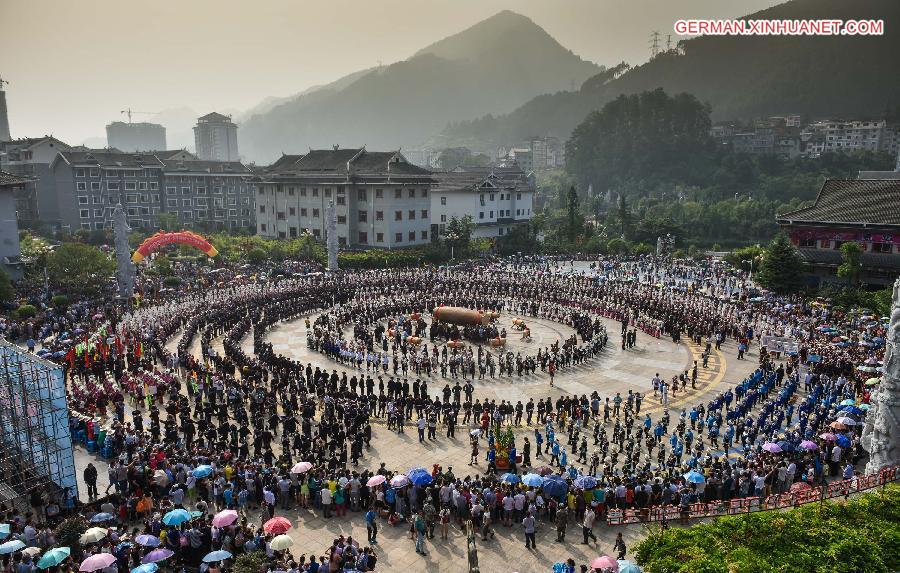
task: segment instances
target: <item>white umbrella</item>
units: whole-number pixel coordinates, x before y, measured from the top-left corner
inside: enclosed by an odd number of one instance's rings
[[[270,543],[270,547],[274,550],[279,551],[287,549],[295,544],[294,543],[293,539],[289,536],[285,534],[281,534],[272,539]]]

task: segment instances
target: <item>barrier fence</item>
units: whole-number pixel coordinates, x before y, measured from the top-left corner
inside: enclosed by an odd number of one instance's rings
[[[681,506],[672,505],[630,509],[610,509],[607,513],[607,525],[611,526],[691,519],[707,518],[789,508],[840,497],[882,486],[900,479],[900,467],[884,468],[878,473],[856,476],[848,480],[836,481],[828,484],[799,491],[775,494],[764,497],[752,497],[696,503],[689,505],[686,514]]]

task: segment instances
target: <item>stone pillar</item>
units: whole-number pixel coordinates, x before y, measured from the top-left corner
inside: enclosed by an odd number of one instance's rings
[[[866,473],[874,473],[886,467],[900,465],[900,398],[900,278],[894,284],[892,305],[886,341],[886,349],[883,368],[883,377],[872,394],[870,408],[867,414],[862,439],[863,447],[870,453],[870,459],[865,469]]]
[[[328,259],[328,266],[327,268],[329,272],[336,272],[338,269],[338,241],[336,225],[337,225],[336,212],[334,201],[330,201],[326,209],[326,244]]]
[[[120,202],[116,207],[113,214],[114,234],[114,242],[117,266],[117,270],[116,277],[120,296],[124,298],[128,298],[132,296],[135,273],[134,265],[131,260],[130,247],[128,237],[131,229],[127,222],[125,212]]]

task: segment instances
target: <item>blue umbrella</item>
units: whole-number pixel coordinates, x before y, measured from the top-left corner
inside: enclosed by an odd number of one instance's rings
[[[855,400],[853,399],[846,399],[841,402],[840,403],[841,406],[851,406],[855,404]]]
[[[38,561],[36,565],[38,569],[44,569],[58,565],[64,561],[70,554],[70,548],[66,547],[58,547],[47,551]]]
[[[426,469],[419,467],[410,469],[406,474],[410,482],[417,486],[422,487],[429,485],[433,480],[431,475]]]
[[[115,516],[109,513],[98,513],[91,517],[90,522],[97,523],[114,520]]]
[[[693,470],[684,475],[684,477],[688,482],[696,484],[705,482],[705,477],[697,471],[693,471]]]
[[[776,443],[780,446],[779,447],[784,451],[790,452],[794,450],[794,446],[790,443],[785,440],[782,440]]]
[[[192,473],[194,477],[199,478],[205,478],[213,473],[213,468],[209,465],[200,465],[194,469]]]
[[[0,540],[5,539],[9,534],[11,530],[10,525],[11,524],[5,523],[1,524],[0,525]]]
[[[837,445],[845,448],[850,446],[851,442],[847,437],[842,435],[838,435],[835,441]]]
[[[597,480],[592,476],[586,475],[582,475],[574,480],[574,485],[578,488],[583,490],[587,490],[596,488],[597,484]]]
[[[617,562],[619,566],[619,573],[642,573],[642,569],[631,561],[623,560],[618,560]]]
[[[131,573],[154,573],[158,570],[159,566],[155,563],[149,563],[143,564],[138,566],[131,570]]]
[[[191,516],[189,512],[183,509],[174,509],[165,514],[162,519],[163,523],[169,526],[177,526],[190,520]]]
[[[20,550],[26,547],[25,543],[20,540],[11,540],[0,545],[0,555],[10,554]]]
[[[521,481],[518,475],[510,473],[506,473],[501,476],[501,481],[510,484],[515,484]]]
[[[231,553],[225,550],[217,550],[209,553],[203,557],[202,561],[207,563],[218,562],[232,557]]]
[[[135,539],[135,542],[142,546],[147,547],[158,547],[161,542],[159,538],[155,536],[147,534],[138,535]]]
[[[531,473],[522,476],[522,481],[526,486],[533,487],[539,487],[544,483],[544,478],[537,474]]]
[[[865,411],[855,406],[845,406],[841,409],[848,413],[851,413],[855,415],[862,415]]]
[[[545,494],[552,497],[559,497],[565,495],[568,491],[568,485],[560,476],[552,475],[545,478],[542,487]]]

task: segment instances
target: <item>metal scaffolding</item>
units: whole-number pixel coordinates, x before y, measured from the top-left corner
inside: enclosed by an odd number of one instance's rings
[[[77,497],[77,482],[66,396],[65,377],[62,367],[40,358],[8,342],[0,340],[0,453],[0,501],[9,504],[39,506],[57,505],[61,508],[69,507]]]

